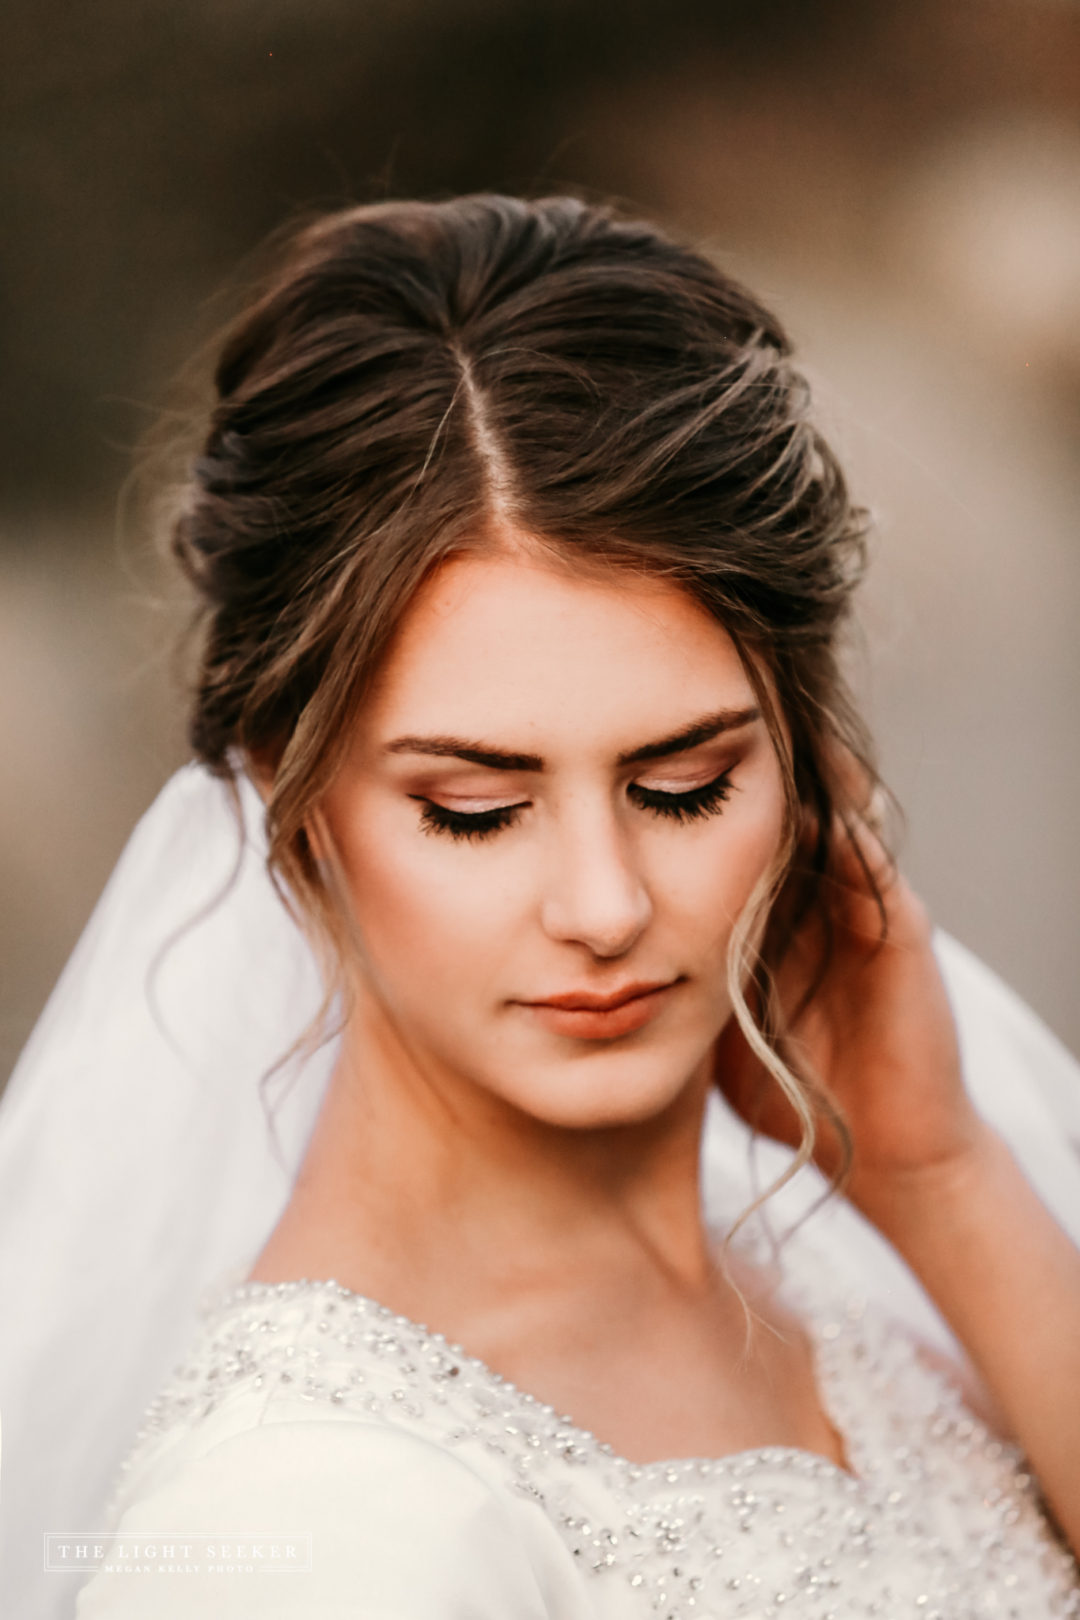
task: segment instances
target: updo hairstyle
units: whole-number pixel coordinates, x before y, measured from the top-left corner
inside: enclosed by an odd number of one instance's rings
[[[213,414],[171,532],[171,547],[196,591],[203,631],[189,727],[195,756],[224,779],[257,767],[268,782],[269,867],[323,954],[332,978],[344,947],[340,912],[304,830],[340,761],[352,718],[415,591],[440,561],[514,530],[581,568],[629,569],[680,585],[728,631],[755,691],[783,768],[786,799],[784,859],[755,896],[733,937],[728,972],[736,1018],[803,1122],[802,1162],[812,1149],[815,1080],[782,1052],[783,1031],[772,978],[793,927],[815,909],[822,920],[822,976],[831,940],[828,872],[837,825],[854,826],[878,780],[871,747],[839,667],[839,634],[864,563],[866,520],[808,412],[808,389],[778,318],[705,256],[651,226],[563,196],[532,201],[478,194],[438,203],[394,202],[335,211],[291,233],[262,289],[229,331],[216,367]]]

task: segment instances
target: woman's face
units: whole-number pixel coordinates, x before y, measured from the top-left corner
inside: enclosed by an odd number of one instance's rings
[[[357,724],[342,768],[321,809],[355,918],[363,993],[360,1017],[375,1018],[412,1067],[442,1087],[478,1087],[536,1119],[557,1126],[587,1127],[639,1121],[662,1112],[694,1077],[730,1013],[724,956],[735,919],[781,844],[784,799],[781,770],[740,660],[726,631],[686,594],[666,583],[621,572],[601,581],[518,552],[454,558],[432,576],[413,602]]]

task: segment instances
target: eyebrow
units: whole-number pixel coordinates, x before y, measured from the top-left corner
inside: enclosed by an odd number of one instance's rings
[[[645,744],[618,756],[618,764],[622,765],[663,758],[688,751],[728,731],[742,728],[760,718],[760,709],[755,705],[739,709],[722,709],[691,723],[665,738]]]
[[[540,772],[545,768],[542,756],[494,748],[483,743],[445,735],[425,736],[406,735],[387,744],[384,752],[391,754],[415,753],[438,757],[455,758],[490,769],[523,772]],[[691,722],[675,733],[619,754],[617,764],[624,765],[665,758],[692,750],[726,732],[745,727],[760,718],[760,709],[754,705],[738,709],[721,709]]]

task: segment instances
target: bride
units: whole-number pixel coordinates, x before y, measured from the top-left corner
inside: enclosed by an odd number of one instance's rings
[[[572,201],[477,198],[349,209],[301,230],[223,346],[210,425],[172,534],[175,552],[200,595],[206,625],[190,726],[200,790],[265,823],[269,870],[314,952],[338,1031],[319,1104],[274,1221],[204,1301],[197,1330],[129,1445],[76,1607],[78,1620],[276,1615],[405,1620],[577,1620],[589,1616],[1039,1617],[1080,1613],[1080,1255],[972,1094],[954,1016],[961,967],[890,858],[873,754],[838,672],[838,642],[863,558],[864,530],[774,316],[705,259],[654,229]],[[289,972],[259,980],[257,927],[217,965],[237,1024],[273,1023]],[[856,1231],[866,1252],[918,1280],[936,1336],[852,1277]],[[736,1165],[749,1132],[772,1142],[752,1176]],[[808,1184],[795,1231],[775,1213]],[[786,1166],[778,1197],[760,1165]]]

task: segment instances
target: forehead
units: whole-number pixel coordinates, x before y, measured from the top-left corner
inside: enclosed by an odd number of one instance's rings
[[[458,556],[447,561],[429,577],[409,606],[366,703],[360,725],[368,741],[379,742],[399,731],[468,735],[545,752],[576,743],[620,750],[711,710],[752,704],[755,696],[732,641],[723,627],[684,591],[665,581],[624,570],[581,573],[525,551]]]

